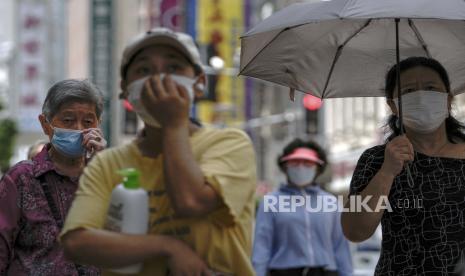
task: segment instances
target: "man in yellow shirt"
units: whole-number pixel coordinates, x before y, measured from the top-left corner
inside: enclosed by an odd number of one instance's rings
[[[241,276],[254,275],[250,261],[256,173],[254,152],[250,140],[244,132],[236,129],[216,129],[205,127],[189,118],[189,111],[195,95],[201,94],[205,79],[198,50],[190,36],[163,28],[156,28],[135,38],[125,49],[121,65],[121,80],[122,97],[128,99],[145,123],[144,133],[129,144],[106,150],[96,155],[86,168],[80,180],[80,186],[68,215],[61,237],[66,254],[75,261],[105,268],[115,268],[143,262],[143,270],[139,275],[210,275],[234,275]],[[127,167],[137,168],[141,173],[141,184],[149,193],[150,214],[148,235],[130,235],[104,230],[111,192],[122,180],[117,171]],[[112,275],[109,271],[104,275]]]

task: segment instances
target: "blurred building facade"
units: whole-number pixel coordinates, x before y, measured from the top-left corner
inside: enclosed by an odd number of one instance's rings
[[[204,99],[198,103],[194,112],[204,123],[219,127],[228,126],[243,128],[250,135],[257,153],[258,171],[261,184],[274,187],[284,180],[276,165],[276,158],[287,143],[297,137],[317,140],[328,150],[331,166],[321,181],[330,184],[329,188],[337,192],[346,190],[355,164],[362,151],[368,147],[383,141],[382,125],[387,109],[384,98],[325,99],[318,110],[309,112],[302,105],[304,94],[296,92],[294,101],[290,101],[288,88],[277,86],[266,82],[238,77],[240,35],[274,12],[297,1],[292,0],[69,0],[1,0],[0,11],[6,22],[0,33],[0,97],[6,98],[8,109],[4,113],[17,118],[20,126],[21,134],[17,142],[19,151],[43,136],[37,120],[46,91],[53,83],[64,78],[88,78],[98,84],[105,96],[106,104],[102,127],[111,145],[118,145],[131,139],[142,125],[135,114],[126,109],[124,103],[118,99],[120,78],[118,67],[124,46],[134,36],[153,27],[162,26],[191,34],[198,42],[209,79]]]
[[[5,79],[7,84],[4,116],[15,118],[20,134],[16,142],[16,154],[13,158],[12,163],[23,159],[29,145],[44,137],[37,118],[41,111],[41,107],[47,90],[52,84],[66,76],[65,63],[66,65],[67,46],[65,37],[67,24],[66,15],[66,5],[64,1],[58,0],[39,1],[31,0],[3,0],[0,11],[3,20],[2,33],[9,34],[1,39],[10,45],[7,56],[8,72]]]
[[[328,149],[333,165],[322,181],[330,183],[332,174],[336,184],[349,176],[361,149],[376,142],[378,123],[384,112],[384,103],[378,99],[364,99],[324,100],[322,106],[316,113],[315,122],[310,122],[302,103],[304,94],[296,92],[295,101],[290,101],[288,89],[260,81],[238,77],[240,35],[274,12],[297,1],[287,0],[136,0],[132,1],[120,0],[71,0],[67,1],[51,0],[9,0],[10,9],[17,18],[10,20],[14,26],[10,40],[19,45],[26,45],[32,37],[37,41],[38,47],[31,55],[27,47],[17,47],[12,55],[14,74],[9,96],[11,103],[10,113],[15,115],[18,110],[25,116],[18,118],[22,132],[17,145],[23,148],[44,136],[36,119],[47,90],[55,81],[65,78],[88,78],[97,83],[105,95],[106,103],[102,126],[111,145],[118,145],[131,139],[142,125],[133,113],[124,108],[124,104],[118,99],[120,78],[118,68],[124,45],[135,35],[156,26],[162,26],[190,33],[198,42],[209,79],[204,99],[197,104],[195,114],[205,123],[219,127],[226,126],[240,127],[247,131],[253,141],[257,153],[258,171],[261,182],[268,186],[276,186],[283,178],[276,165],[276,159],[285,144],[296,137],[316,139]],[[22,94],[34,93],[33,105],[25,106]],[[27,66],[31,60],[36,62],[37,68],[31,73]],[[28,92],[27,85],[36,87],[35,92]],[[309,131],[309,123],[314,124],[313,130]],[[35,28],[29,34],[27,26]],[[39,80],[29,79],[35,75]]]
[[[13,22],[14,18],[14,13],[12,12],[14,5],[13,0],[5,0],[0,3],[0,16],[4,19],[3,26],[0,30],[0,103],[3,103],[3,105],[7,105],[8,98],[9,94],[8,92],[11,85],[10,78],[12,66],[13,52],[14,30],[14,26]],[[9,115],[7,109],[3,109],[2,115],[0,117],[5,117]]]

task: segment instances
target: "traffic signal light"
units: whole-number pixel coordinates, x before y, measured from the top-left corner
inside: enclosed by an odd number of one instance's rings
[[[132,105],[125,99],[124,101],[123,99],[123,108],[124,106],[123,112],[124,120],[123,129],[123,133],[129,135],[134,135],[137,133],[138,125],[138,121],[137,116],[133,109]]]
[[[303,104],[305,108],[305,129],[307,134],[318,134],[319,130],[319,110],[322,105],[322,100],[319,98],[315,96],[308,94],[303,97]]]

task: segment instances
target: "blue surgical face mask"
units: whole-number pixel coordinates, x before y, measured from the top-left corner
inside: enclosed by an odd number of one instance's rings
[[[54,133],[51,142],[55,149],[56,149],[61,153],[67,156],[72,157],[81,157],[85,153],[85,149],[82,145],[83,138],[82,131],[80,130],[65,129],[61,128],[53,127]]]

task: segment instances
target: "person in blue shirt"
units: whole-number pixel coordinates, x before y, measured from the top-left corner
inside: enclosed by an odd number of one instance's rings
[[[325,191],[314,182],[315,178],[323,172],[327,162],[325,151],[319,145],[312,141],[305,142],[297,138],[286,146],[277,161],[280,169],[286,175],[287,183],[282,185],[275,191],[264,197],[259,206],[257,213],[252,260],[257,276],[304,275],[308,276],[331,275],[352,275],[353,271],[349,245],[342,232],[340,221],[340,212],[335,208],[325,208],[325,201],[336,202],[336,197]]]

